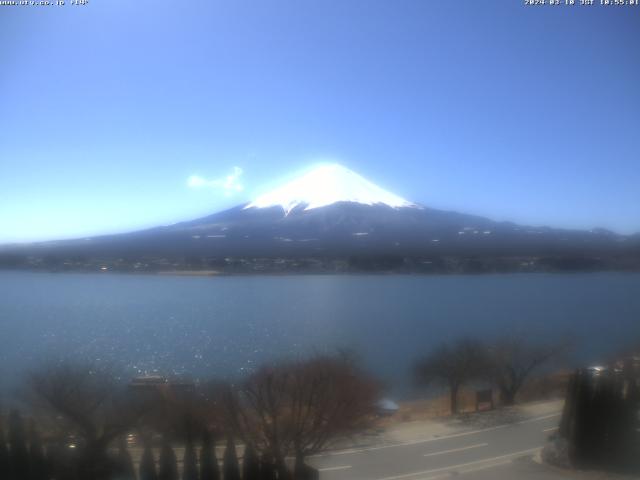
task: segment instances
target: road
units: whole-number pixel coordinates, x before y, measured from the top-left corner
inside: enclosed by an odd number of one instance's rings
[[[547,438],[556,429],[560,416],[559,412],[531,418],[513,423],[481,429],[463,431],[435,438],[428,438],[390,445],[383,445],[335,452],[310,458],[308,462],[320,470],[322,480],[432,480],[458,475],[470,479],[512,479],[551,480],[565,477],[551,469],[523,459],[532,458],[543,446]]]

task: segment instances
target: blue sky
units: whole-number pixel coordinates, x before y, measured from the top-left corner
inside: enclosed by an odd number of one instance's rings
[[[140,0],[92,0],[85,6],[45,7],[0,7],[0,209],[0,242],[64,238],[128,230],[197,217],[243,202],[296,171],[320,160],[338,161],[393,192],[425,205],[533,224],[587,228],[601,226],[624,232],[640,231],[640,7],[525,7],[521,1],[460,1],[456,2],[344,0],[306,1],[215,1],[163,2]]]

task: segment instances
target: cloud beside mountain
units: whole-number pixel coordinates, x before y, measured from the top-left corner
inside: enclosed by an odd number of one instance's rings
[[[234,166],[231,174],[220,178],[212,179],[208,179],[197,175],[193,175],[188,178],[187,182],[188,188],[205,188],[219,190],[223,192],[225,196],[230,196],[235,193],[243,191],[244,187],[241,182],[241,178],[243,174],[243,170],[239,166]]]

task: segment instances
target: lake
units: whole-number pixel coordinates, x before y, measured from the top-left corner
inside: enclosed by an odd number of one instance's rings
[[[227,376],[245,373],[267,359],[353,347],[359,354],[365,366],[398,391],[408,392],[411,364],[436,344],[460,335],[474,335],[486,338],[507,332],[524,333],[535,338],[549,338],[567,332],[577,335],[576,360],[596,362],[614,349],[640,336],[640,274],[607,273],[587,274],[525,274],[466,276],[360,275],[184,277],[176,276],[7,272],[0,272],[0,380],[6,388],[35,364],[67,357],[122,364],[132,373],[190,373],[208,376]]]

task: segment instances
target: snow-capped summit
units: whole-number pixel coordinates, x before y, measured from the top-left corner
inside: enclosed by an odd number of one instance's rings
[[[304,206],[305,211],[330,205],[339,202],[350,202],[368,205],[385,205],[395,208],[409,207],[420,208],[415,204],[385,190],[345,167],[338,164],[325,164],[315,168],[301,176],[265,194],[260,196],[244,207],[246,209],[280,206],[287,214],[296,207]]]

